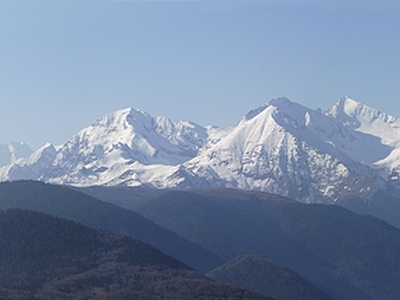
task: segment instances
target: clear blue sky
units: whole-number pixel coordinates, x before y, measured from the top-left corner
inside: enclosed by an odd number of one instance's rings
[[[105,114],[127,107],[132,107],[143,110],[154,116],[163,115],[173,119],[187,119],[203,125],[231,126],[236,124],[248,111],[265,103],[272,97],[284,96],[311,108],[327,109],[340,97],[346,95],[375,108],[400,117],[400,1],[371,0],[322,1],[205,1],[31,1],[0,1],[0,143],[23,140],[35,149],[47,142],[61,144],[74,134]]]

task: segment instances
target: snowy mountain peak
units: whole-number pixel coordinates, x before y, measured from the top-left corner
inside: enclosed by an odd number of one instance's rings
[[[284,128],[288,130],[293,129],[298,129],[307,127],[310,128],[322,125],[319,123],[324,123],[324,117],[319,111],[315,111],[295,102],[291,101],[286,98],[277,98],[273,99],[269,102],[269,106],[271,109],[271,115],[275,122]]]
[[[326,113],[327,115],[339,120],[345,124],[349,126],[353,126],[353,128],[364,127],[369,124],[377,122],[381,124],[386,123],[395,123],[399,121],[399,119],[394,117],[361,103],[354,100],[348,97],[341,97]],[[359,129],[362,131],[362,128]]]
[[[282,109],[286,108],[290,106],[295,103],[284,97],[277,97],[279,98],[274,98],[269,101],[268,103],[248,112],[242,120],[243,121],[241,122],[250,120],[262,113],[265,109],[272,107],[280,109]]]
[[[157,187],[165,187],[163,182],[168,175],[176,170],[176,166],[196,156],[209,139],[209,130],[201,126],[188,121],[173,121],[165,117],[153,117],[145,112],[131,108],[126,108],[104,116],[80,131],[62,145],[55,147],[51,144],[47,144],[25,159],[0,169],[0,180],[37,179],[54,183],[77,185],[91,185],[96,184],[111,185],[122,184],[135,186],[150,183]]]
[[[142,131],[142,130],[146,131],[146,128],[152,127],[152,117],[148,114],[142,111],[136,109],[130,108],[126,108],[107,115],[95,121],[90,127],[101,127],[119,131],[123,130],[132,129],[132,127],[136,127],[137,130]]]
[[[269,101],[268,104],[277,108],[285,108],[293,104],[294,102],[285,97],[277,97],[279,98],[274,98]]]
[[[345,96],[338,99],[332,107],[327,111],[327,115],[343,121],[348,125],[352,125],[354,127],[359,126],[358,122],[356,122],[358,116],[365,108],[370,109],[370,108],[361,103],[356,101],[349,97]]]
[[[127,162],[132,162],[137,161],[143,164],[155,164],[160,163],[168,165],[172,165],[183,162],[196,155],[199,148],[203,146],[207,138],[207,130],[203,127],[187,121],[173,121],[165,117],[153,117],[145,112],[131,108],[127,108],[105,116],[80,132],[69,140],[66,145],[69,152],[82,151],[86,152],[85,157],[90,157],[89,161],[100,157],[109,156],[113,153],[119,157],[123,157]],[[81,149],[81,145],[86,145],[85,149]]]
[[[380,137],[385,144],[395,145],[399,144],[398,137],[400,133],[399,131],[400,125],[400,119],[387,114],[356,101],[348,97],[345,97],[338,100],[326,113],[326,115],[332,118],[337,122],[339,122],[351,129],[367,134]]]
[[[243,121],[241,122],[250,120],[252,119],[258,115],[265,110],[268,106],[268,104],[266,104],[248,112],[242,120]]]

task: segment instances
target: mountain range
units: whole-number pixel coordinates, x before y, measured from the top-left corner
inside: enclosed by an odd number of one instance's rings
[[[123,109],[103,117],[79,132],[61,145],[47,144],[26,157],[18,158],[14,155],[8,164],[0,167],[0,181],[31,179],[51,183],[84,187],[91,186],[117,186],[185,189],[198,188],[225,187],[274,193],[307,203],[347,203],[350,197],[373,204],[377,194],[393,198],[400,196],[400,119],[369,107],[348,97],[342,97],[327,111],[309,109],[286,98],[276,98],[248,113],[232,128],[204,127],[189,121],[173,121],[165,117],[153,117],[145,112],[134,109]]]

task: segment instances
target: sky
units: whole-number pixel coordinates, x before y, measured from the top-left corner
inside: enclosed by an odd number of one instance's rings
[[[249,111],[266,103],[272,98],[283,96],[310,108],[327,110],[339,98],[346,95],[367,105],[400,118],[400,1],[378,0],[304,0],[258,0],[236,1],[213,0],[185,1],[43,1],[0,1],[0,144],[16,141],[24,141],[35,150],[48,142],[58,146],[102,116],[127,107],[143,110],[153,116],[162,115],[174,120],[185,119],[202,125],[233,126]]]

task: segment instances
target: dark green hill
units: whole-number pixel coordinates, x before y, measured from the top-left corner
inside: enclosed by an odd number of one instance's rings
[[[224,263],[224,261],[216,255],[208,251],[196,244],[188,241],[174,233],[146,219],[140,215],[132,211],[104,202],[82,193],[65,187],[52,185],[34,181],[18,181],[16,182],[6,182],[0,183],[0,209],[8,209],[17,208],[38,211],[75,221],[89,227],[100,229],[115,233],[128,235],[133,237],[153,246],[198,270],[205,273]]]
[[[326,205],[306,205],[273,195],[255,192],[221,189],[185,192],[171,191],[148,203],[138,211],[146,217],[217,254],[227,260],[246,254],[260,254],[293,270],[311,283],[337,299],[349,299],[400,298],[400,230],[376,218],[358,215],[338,206]]]
[[[251,290],[261,292],[270,295],[276,300],[333,300],[333,298],[307,282],[297,274],[285,267],[267,259],[260,255],[246,255],[233,260],[208,273],[207,276],[218,281],[231,284]]]
[[[191,268],[156,249],[132,238],[94,230],[73,222],[36,212],[23,210],[0,211],[0,297],[14,299],[182,299],[271,299],[265,296],[210,280]]]

